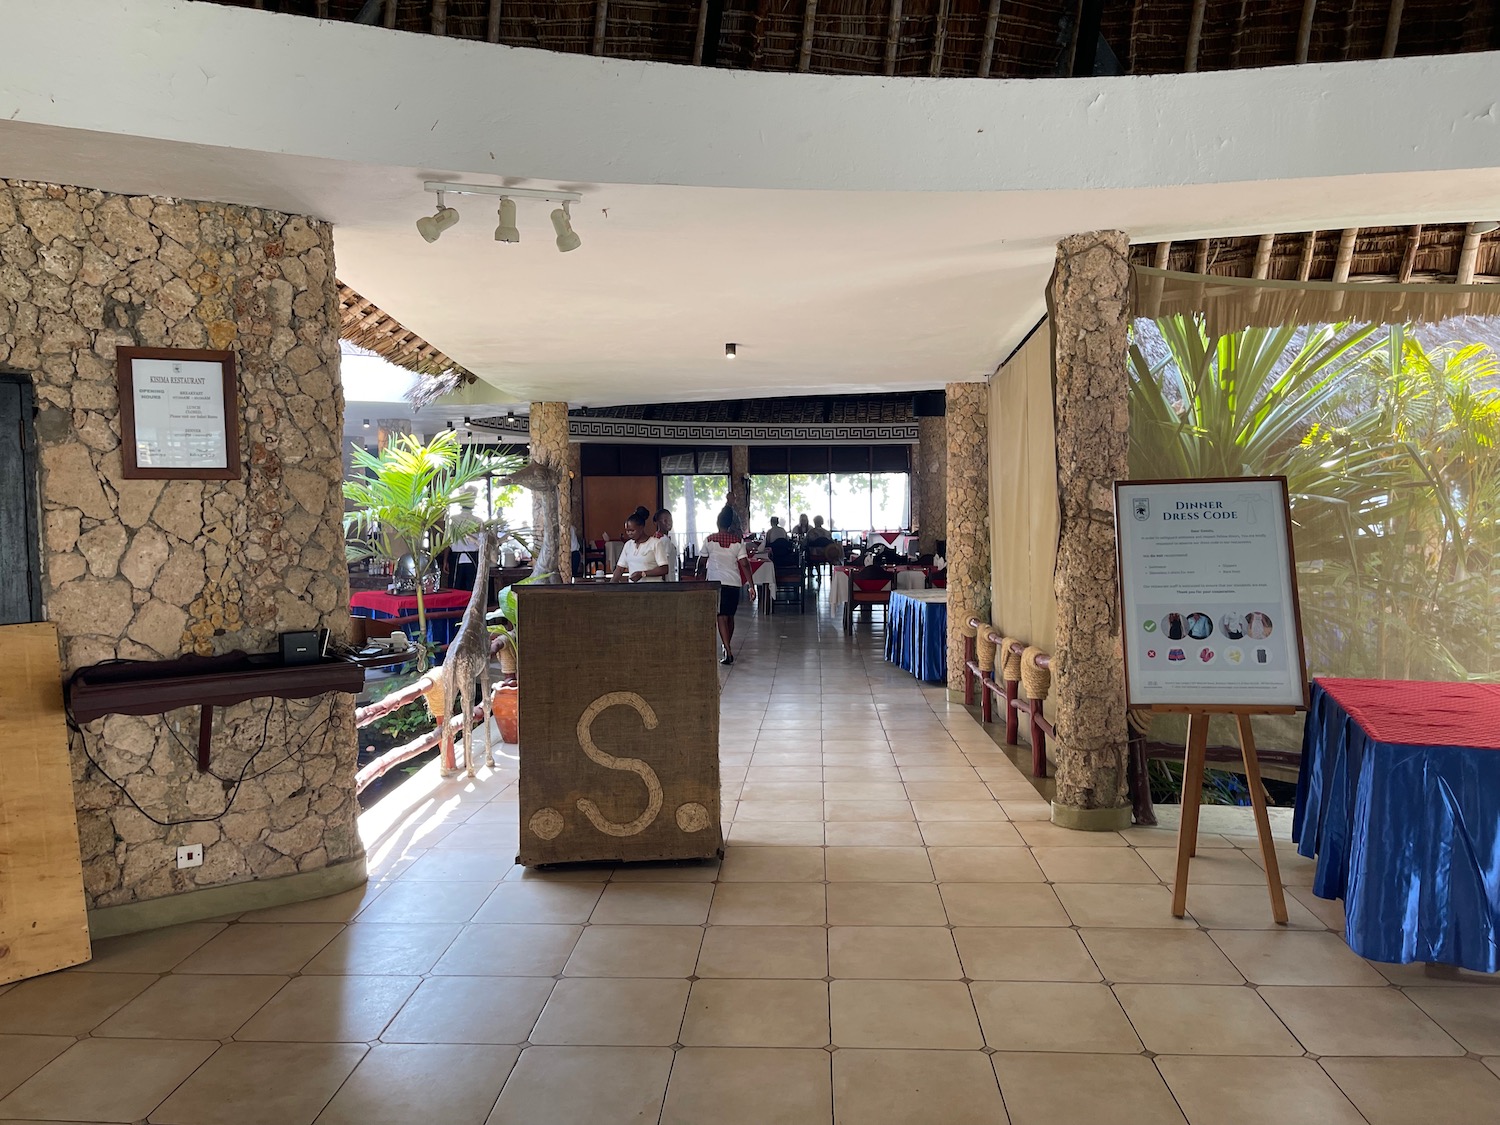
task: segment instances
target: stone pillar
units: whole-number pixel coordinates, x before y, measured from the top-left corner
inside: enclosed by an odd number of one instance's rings
[[[558,467],[562,475],[558,487],[558,532],[560,536],[558,547],[558,564],[559,580],[566,584],[572,580],[568,529],[572,524],[572,490],[567,474],[571,461],[569,436],[568,405],[564,402],[534,402],[530,404],[529,427],[531,460]],[[541,535],[545,519],[542,501],[533,495],[533,532]]]
[[[988,385],[984,383],[955,383],[947,386],[946,443],[946,501],[945,518],[948,549],[948,616],[947,661],[950,698],[962,698],[964,651],[963,625],[970,615],[988,616],[991,600],[989,511],[988,428]]]
[[[913,518],[920,530],[920,550],[924,553],[935,551],[936,541],[947,538],[948,515],[947,508],[947,481],[948,443],[947,422],[944,417],[923,417],[918,420],[919,443],[914,447],[913,504]]]
[[[750,522],[748,477],[749,467],[748,446],[736,445],[731,447],[731,465],[729,493],[732,498],[732,506],[738,515],[744,532],[748,534],[752,530]]]
[[[1057,775],[1052,821],[1068,827],[1101,830],[1128,827],[1132,816],[1126,796],[1128,739],[1117,589],[1112,482],[1128,477],[1128,389],[1126,369],[1129,296],[1128,236],[1116,230],[1071,235],[1059,242],[1055,270],[1049,289],[1055,368],[1055,418],[1060,526],[1055,578],[1058,618],[1052,668]]]

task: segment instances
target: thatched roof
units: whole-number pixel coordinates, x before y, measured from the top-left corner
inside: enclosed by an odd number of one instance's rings
[[[1500,48],[1500,14],[1494,4],[1463,0],[1134,0],[1130,3],[1095,0],[573,0],[387,0],[380,6],[361,0],[214,0],[221,3],[352,22],[358,19],[399,30],[575,53],[752,70],[904,76],[1052,77],[1084,73],[1176,73],[1413,55],[1438,55]]]
[[[475,376],[416,333],[407,328],[344,283],[338,282],[341,338],[378,355],[396,365],[424,376],[414,389],[412,399],[418,405],[424,405],[475,380]]]

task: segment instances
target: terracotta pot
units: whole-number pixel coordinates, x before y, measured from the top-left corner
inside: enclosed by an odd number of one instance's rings
[[[509,744],[519,744],[518,686],[514,683],[505,683],[495,687],[492,702],[493,714],[503,741]]]

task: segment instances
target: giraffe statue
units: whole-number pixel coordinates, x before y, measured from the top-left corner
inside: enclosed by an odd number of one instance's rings
[[[529,489],[541,500],[543,512],[542,526],[535,529],[538,538],[533,555],[533,577],[548,576],[553,583],[562,582],[560,564],[562,530],[560,512],[559,491],[563,478],[563,470],[545,462],[532,460],[515,473],[497,479],[504,484],[522,486]]]
[[[461,721],[467,777],[474,777],[476,772],[472,719],[474,708],[474,687],[476,680],[482,685],[480,703],[484,710],[480,720],[484,730],[484,762],[494,765],[490,739],[489,720],[492,706],[491,645],[485,617],[489,576],[496,559],[498,540],[493,529],[483,528],[478,533],[477,574],[473,593],[449,645],[443,664],[432,674],[433,684],[424,694],[430,709],[438,718],[442,732],[441,766],[445,772],[456,772],[455,740],[447,725],[456,697],[462,701]]]

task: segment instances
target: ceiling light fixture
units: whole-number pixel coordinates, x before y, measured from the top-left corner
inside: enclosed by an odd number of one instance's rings
[[[371,421],[368,419],[363,419],[363,428],[367,430],[371,427]]]
[[[507,410],[506,418],[508,422],[514,422],[516,419],[516,414],[514,408]]]
[[[581,239],[571,227],[569,207],[570,203],[565,200],[561,207],[554,210],[551,214],[551,220],[557,235],[556,244],[559,251],[565,253],[578,248],[581,244]]]
[[[456,210],[445,205],[443,191],[438,191],[437,196],[437,207],[434,214],[417,220],[416,227],[426,242],[433,243],[439,239],[442,233],[456,224],[459,220],[459,215]]]
[[[499,204],[498,215],[498,224],[494,234],[494,239],[499,242],[510,243],[519,243],[520,236],[516,223],[516,205],[514,200],[509,197],[502,197]]]
[[[737,344],[733,343],[725,343],[725,359],[732,360],[737,357]]]
[[[1500,221],[1478,221],[1470,224],[1470,230],[1477,235],[1481,235],[1493,232],[1500,229]]]

